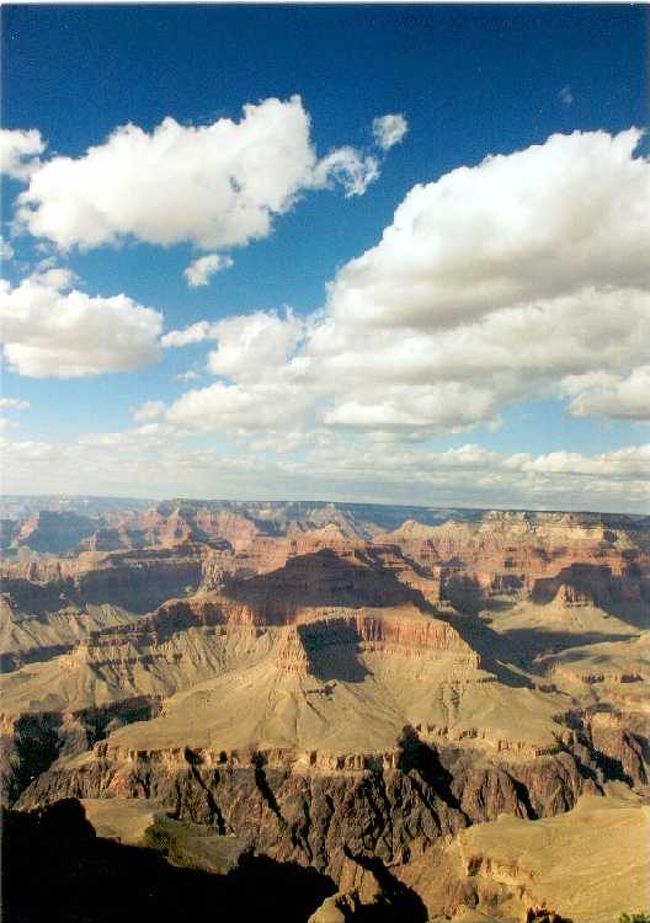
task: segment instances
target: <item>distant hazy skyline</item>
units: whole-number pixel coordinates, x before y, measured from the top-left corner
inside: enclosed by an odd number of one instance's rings
[[[645,48],[648,8],[628,6],[130,6],[4,6],[1,11],[3,47],[1,161],[3,180],[2,384],[3,490],[7,493],[75,493],[142,497],[299,498],[448,505],[648,511],[650,388],[650,176]]]

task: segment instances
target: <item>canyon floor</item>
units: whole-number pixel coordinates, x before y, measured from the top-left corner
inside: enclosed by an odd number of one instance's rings
[[[38,850],[60,884],[46,915],[59,920],[105,920],[123,912],[118,891],[139,876],[131,914],[175,914],[181,900],[197,914],[219,902],[225,919],[282,919],[320,923],[392,919],[513,923],[542,905],[572,923],[617,923],[620,914],[649,909],[648,840],[650,517],[585,513],[451,510],[346,504],[171,501],[156,505],[123,500],[8,498],[3,500],[0,633],[5,920],[43,920],[43,893],[24,887]],[[113,891],[109,900],[93,901],[98,889]]]

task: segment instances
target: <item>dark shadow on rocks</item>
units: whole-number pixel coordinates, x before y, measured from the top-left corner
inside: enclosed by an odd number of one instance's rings
[[[257,923],[261,920],[281,920],[290,923],[304,923],[325,898],[336,891],[333,881],[315,870],[262,857],[244,856],[233,873],[223,875],[170,865],[160,853],[151,849],[126,846],[99,838],[86,819],[81,803],[74,799],[65,799],[37,812],[3,812],[2,919],[6,923],[113,923],[120,919],[156,923],[200,919],[213,921]]]
[[[532,688],[533,683],[513,669],[510,664],[518,666],[523,670],[529,669],[525,659],[508,638],[493,629],[477,615],[474,609],[469,610],[463,609],[454,613],[437,608],[427,601],[419,591],[412,591],[412,600],[418,607],[422,613],[449,624],[456,630],[462,639],[479,655],[481,668],[495,675],[500,682],[507,686]]]
[[[289,558],[284,566],[267,574],[261,574],[244,581],[230,581],[225,584],[225,594],[230,598],[267,614],[271,623],[290,619],[295,611],[305,607],[381,607],[397,605],[412,600],[412,592],[391,573],[369,558],[362,557],[359,564],[352,563],[333,549],[324,548],[316,552]]]
[[[464,574],[459,574],[448,579],[444,586],[444,597],[457,611],[476,617],[480,611],[485,608],[485,593],[476,579]],[[458,566],[463,566],[462,562],[458,562]]]
[[[346,856],[374,875],[382,891],[380,900],[376,903],[360,907],[353,916],[354,923],[424,923],[428,920],[428,913],[425,905],[418,895],[392,875],[380,860],[374,857],[353,854],[345,847]]]
[[[55,644],[24,650],[4,652],[0,654],[0,674],[4,674],[12,672],[19,669],[28,664],[48,661],[55,658],[68,653],[74,648],[75,644]]]
[[[11,767],[2,781],[2,789],[0,793],[3,803],[12,804],[29,785],[35,779],[49,768],[59,755],[61,744],[59,730],[62,719],[61,713],[28,714],[22,715],[15,723],[14,738],[16,751],[11,761]]]
[[[553,600],[561,586],[566,586],[578,596],[582,596],[591,601],[606,613],[619,619],[636,629],[647,629],[650,625],[650,588],[644,579],[638,564],[635,560],[629,559],[626,565],[625,573],[621,575],[614,574],[609,566],[585,563],[574,563],[560,570],[555,576],[536,579],[533,589],[533,600],[539,604],[547,604]]]
[[[359,659],[359,637],[355,625],[342,618],[331,622],[316,622],[298,627],[300,638],[308,657],[312,675],[324,682],[337,681],[352,683],[361,682],[370,672]]]
[[[531,659],[544,655],[556,654],[570,649],[607,642],[616,642],[635,637],[634,633],[626,634],[620,634],[592,632],[573,633],[569,632],[547,631],[542,628],[524,628],[520,629],[512,629],[504,633],[505,640],[525,657]],[[579,660],[581,655],[576,652],[571,659]]]
[[[456,810],[461,811],[460,804],[451,787],[454,780],[452,773],[442,764],[436,750],[420,740],[416,730],[411,725],[406,725],[403,730],[398,742],[400,753],[398,767],[402,773],[410,773],[416,771],[420,776],[448,806]]]
[[[44,584],[38,583],[22,577],[10,577],[3,577],[2,586],[3,591],[7,596],[12,609],[16,610],[12,620],[19,622],[33,620],[46,623],[48,615],[54,613],[67,606],[82,608],[83,603],[72,578],[55,580]]]
[[[436,617],[446,620],[470,647],[479,654],[481,668],[495,675],[500,682],[511,687],[532,688],[533,684],[528,678],[518,673],[511,665],[515,665],[522,669],[529,669],[529,665],[521,650],[506,636],[499,634],[477,616],[465,615],[449,615],[445,613],[435,613]]]

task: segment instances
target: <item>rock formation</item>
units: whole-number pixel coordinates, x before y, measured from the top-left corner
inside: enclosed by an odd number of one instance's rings
[[[400,914],[452,913],[461,907],[527,912],[516,900],[518,874],[494,876],[493,858],[463,859],[474,831],[487,830],[504,814],[525,826],[573,816],[584,799],[604,799],[610,783],[641,794],[649,784],[647,615],[650,607],[650,530],[646,518],[587,514],[418,510],[330,504],[206,504],[184,501],[148,509],[107,507],[44,512],[10,506],[5,529],[0,643],[5,675],[0,678],[3,792],[13,810],[37,811],[68,797],[96,803],[150,804],[171,822],[205,830],[279,866],[310,868],[332,886],[309,910],[313,921],[400,918]],[[444,900],[424,879],[437,864],[446,872]],[[578,910],[569,915],[576,923],[594,923]]]

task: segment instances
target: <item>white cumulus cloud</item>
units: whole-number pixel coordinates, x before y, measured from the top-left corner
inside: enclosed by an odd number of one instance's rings
[[[288,359],[294,352],[305,334],[305,321],[289,310],[283,316],[273,312],[258,311],[249,315],[227,318],[212,325],[212,336],[217,342],[217,348],[209,354],[208,367],[213,374],[228,377],[241,382],[279,377],[288,371],[285,367]]]
[[[202,432],[252,432],[256,430],[275,430],[307,423],[307,415],[313,396],[294,372],[288,361],[306,334],[305,320],[288,310],[283,314],[259,311],[249,315],[232,317],[201,327],[197,325],[175,333],[174,345],[184,342],[195,342],[194,335],[214,340],[217,346],[208,355],[208,368],[211,373],[229,381],[221,381],[204,388],[191,390],[179,398],[166,413],[166,421],[185,429]]]
[[[208,355],[208,368],[213,374],[230,378],[240,381],[271,378],[286,375],[285,365],[307,333],[308,323],[289,309],[282,314],[272,311],[259,311],[244,315],[237,315],[214,322],[200,321],[180,330],[172,330],[162,337],[161,344],[167,348],[177,348],[206,341],[214,341],[218,345]]]
[[[650,293],[635,289],[598,290],[587,288],[566,296],[536,301],[492,312],[481,319],[448,327],[439,331],[426,331],[403,326],[389,329],[368,322],[364,328],[330,316],[315,327],[305,349],[305,356],[324,378],[349,389],[390,383],[416,385],[454,380],[471,382],[484,388],[517,394],[568,375],[588,372],[596,366],[610,370],[644,361],[650,336]]]
[[[262,312],[216,323],[203,321],[165,335],[166,347],[219,339],[220,345],[210,361],[214,374],[254,377],[274,369],[284,375],[282,357],[313,386],[328,393],[353,388],[377,392],[376,385],[434,385],[455,380],[514,395],[567,377],[605,372],[625,377],[635,367],[647,364],[650,329],[650,163],[633,154],[640,135],[634,128],[615,136],[599,132],[552,136],[547,142],[510,155],[486,158],[478,167],[456,169],[433,183],[412,188],[377,246],[344,266],[329,286],[326,309],[300,325],[297,321]],[[285,345],[273,362],[260,362],[252,355],[236,368],[224,357],[261,338],[273,343],[278,335]]]
[[[489,157],[477,167],[457,169],[426,186],[416,186],[407,195],[378,245],[344,266],[329,286],[326,307],[308,318],[259,312],[212,323],[206,321],[167,335],[165,345],[216,340],[207,362],[211,373],[229,379],[230,421],[255,387],[273,384],[286,392],[288,426],[295,427],[295,392],[301,416],[309,403],[311,425],[419,439],[482,425],[499,426],[501,408],[528,399],[569,396],[571,414],[599,413],[631,419],[646,416],[650,330],[650,164],[633,153],[641,135],[633,129],[614,136],[601,132],[551,136],[546,143],[507,156]],[[205,390],[208,397],[181,403],[184,422],[205,409],[213,429],[223,428],[226,415],[210,411],[225,404],[222,386]]]
[[[602,371],[583,375],[569,376],[561,383],[565,393],[573,396],[568,412],[575,416],[584,416],[598,414],[620,419],[650,420],[650,364],[635,369],[626,376]],[[640,333],[648,341],[648,331]]]
[[[247,385],[229,384],[219,381],[208,387],[189,391],[182,395],[168,410],[165,418],[168,423],[182,430],[197,432],[223,432],[233,434],[253,434],[260,431],[273,432],[304,425],[309,406],[309,397],[286,382],[252,383]]]
[[[569,475],[577,477],[631,479],[646,479],[647,493],[650,493],[650,487],[647,483],[647,474],[650,469],[650,444],[640,446],[628,447],[594,456],[586,456],[580,453],[565,451],[558,451],[535,457],[524,453],[506,458],[503,463],[508,469],[548,476]]]
[[[475,168],[461,167],[428,184],[414,186],[396,211],[379,244],[342,268],[329,290],[329,312],[350,324],[441,329],[536,298],[548,298],[588,286],[647,287],[650,282],[650,207],[650,167],[646,159],[633,156],[642,134],[635,128],[612,136],[603,131],[551,136],[546,142],[509,155],[489,156]]]
[[[487,420],[495,421],[496,403],[494,395],[487,389],[453,381],[426,385],[391,385],[374,394],[368,389],[363,391],[360,398],[348,398],[341,396],[334,407],[325,413],[324,420],[326,424],[359,429],[370,429],[378,431],[403,430],[410,432],[424,429],[432,433],[439,431],[454,432]]]
[[[264,238],[271,232],[273,218],[288,211],[302,192],[340,182],[348,195],[360,194],[376,174],[376,164],[350,147],[335,150],[320,163],[310,137],[310,118],[298,95],[284,101],[273,98],[245,106],[239,122],[225,117],[205,126],[184,126],[169,116],[150,133],[131,123],[117,128],[104,143],[88,149],[82,157],[54,156],[32,172],[28,188],[18,197],[17,222],[34,236],[48,239],[63,249],[95,247],[132,237],[154,244],[167,245],[187,241],[206,251],[247,244],[251,240]]]
[[[633,129],[613,137],[602,132],[554,136],[545,143],[511,155],[487,158],[479,167],[457,169],[431,184],[412,188],[376,247],[345,265],[328,288],[327,309],[309,328],[309,335],[291,363],[327,404],[323,420],[330,425],[434,434],[483,422],[496,425],[499,407],[528,398],[569,395],[567,382],[575,379],[571,413],[598,413],[638,419],[647,415],[647,378],[641,370],[650,361],[650,163],[633,152],[641,134]]]
[[[26,377],[76,378],[108,372],[131,370],[159,358],[159,336],[162,325],[162,315],[156,311],[138,304],[124,294],[106,298],[97,296],[93,297],[72,287],[72,273],[55,268],[30,276],[13,289],[4,279],[0,283],[0,316],[4,357],[10,367]]]

